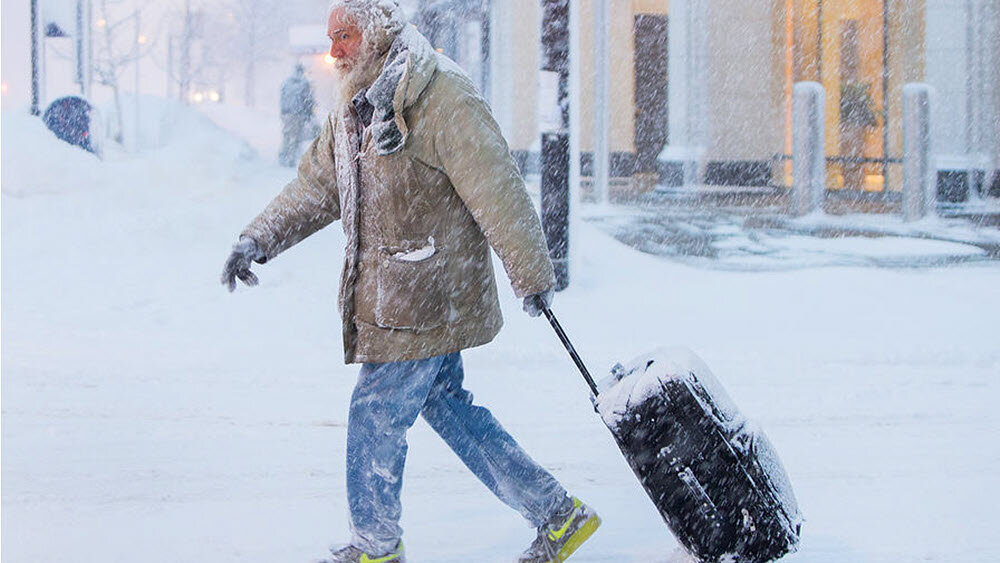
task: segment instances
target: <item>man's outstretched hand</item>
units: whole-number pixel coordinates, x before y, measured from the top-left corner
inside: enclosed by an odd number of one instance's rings
[[[253,260],[261,258],[263,254],[254,239],[243,236],[234,246],[232,252],[226,261],[220,282],[231,292],[235,290],[237,277],[248,286],[252,287],[258,285],[259,281],[256,275],[249,270]]]
[[[551,305],[554,293],[552,289],[548,291],[527,296],[523,299],[523,310],[528,313],[531,317],[536,317],[542,314],[543,310]]]

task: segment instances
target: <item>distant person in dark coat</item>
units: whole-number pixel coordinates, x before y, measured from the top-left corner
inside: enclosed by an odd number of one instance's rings
[[[291,167],[296,165],[299,159],[300,147],[306,133],[306,127],[311,122],[315,104],[312,88],[305,75],[305,67],[301,64],[297,64],[293,73],[282,85],[280,98],[283,141],[279,154],[279,161],[282,166]]]
[[[95,154],[99,154],[99,148],[93,141],[92,133],[93,123],[93,108],[85,99],[75,96],[68,96],[57,99],[48,107],[43,116],[43,122],[59,139]]]

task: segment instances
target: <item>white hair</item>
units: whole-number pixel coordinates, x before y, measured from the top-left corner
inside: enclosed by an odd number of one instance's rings
[[[327,20],[335,9],[343,8],[348,16],[362,32],[363,41],[380,53],[388,49],[392,42],[402,30],[405,24],[405,15],[397,0],[333,0],[329,6],[327,12]]]

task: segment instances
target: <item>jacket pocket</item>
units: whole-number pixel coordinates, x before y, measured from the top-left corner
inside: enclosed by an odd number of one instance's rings
[[[425,257],[418,253],[402,251],[384,247],[377,271],[377,291],[375,311],[375,323],[381,327],[398,329],[425,330],[436,328],[447,322],[450,306],[447,285],[444,256],[440,249],[431,248],[433,253]]]

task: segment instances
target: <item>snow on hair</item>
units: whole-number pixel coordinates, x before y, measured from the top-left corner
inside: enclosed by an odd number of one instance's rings
[[[354,21],[361,31],[365,41],[380,52],[388,48],[405,25],[405,16],[397,0],[333,0],[327,9],[327,19],[337,8],[343,8],[350,19]]]

